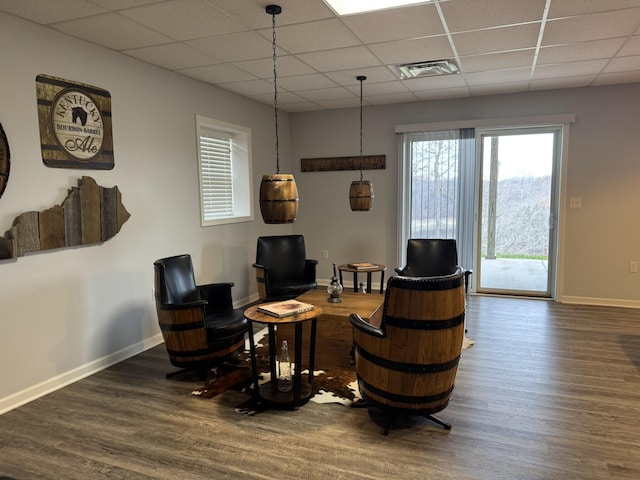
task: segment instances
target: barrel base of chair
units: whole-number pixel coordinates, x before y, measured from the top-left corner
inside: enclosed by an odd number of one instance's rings
[[[418,413],[410,413],[405,411],[399,412],[393,409],[385,407],[376,403],[376,402],[371,403],[364,399],[360,399],[350,405],[353,408],[374,408],[382,412],[385,418],[383,434],[388,437],[389,430],[396,421],[403,416],[419,416],[425,418],[447,430],[451,430],[452,425],[449,423],[432,414]]]
[[[191,372],[194,372],[206,380],[212,368],[218,366],[223,365],[240,367],[238,357],[244,350],[244,335],[231,346],[220,350],[213,350],[206,355],[188,358],[178,358],[170,354],[170,362],[180,370],[166,373],[165,378],[169,379],[176,376]]]

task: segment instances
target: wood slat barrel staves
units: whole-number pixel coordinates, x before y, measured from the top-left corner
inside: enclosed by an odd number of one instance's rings
[[[260,208],[264,223],[269,224],[280,224],[293,223],[297,217],[299,199],[297,187],[295,180],[292,174],[276,174],[272,175],[264,175],[261,182],[260,189]]]
[[[464,278],[462,274],[430,279],[422,278],[392,277],[387,285],[387,298],[381,326],[386,336],[382,338],[354,329],[354,339],[356,346],[356,359],[359,387],[364,399],[377,406],[411,414],[422,415],[436,413],[446,407],[453,389],[464,336]]]

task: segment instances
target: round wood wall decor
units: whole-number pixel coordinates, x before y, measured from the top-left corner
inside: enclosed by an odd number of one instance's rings
[[[10,154],[9,147],[6,135],[3,129],[2,124],[0,124],[0,198],[5,190],[8,181],[10,169]]]

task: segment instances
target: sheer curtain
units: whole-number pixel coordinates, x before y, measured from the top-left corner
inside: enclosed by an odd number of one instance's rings
[[[399,265],[404,264],[404,246],[409,238],[455,238],[458,242],[460,262],[468,265],[472,264],[474,190],[475,167],[475,130],[470,128],[438,131],[401,133],[398,137],[401,162],[400,163],[400,227],[399,242],[401,254]]]

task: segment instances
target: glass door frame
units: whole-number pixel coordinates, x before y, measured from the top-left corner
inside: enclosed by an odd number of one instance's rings
[[[502,294],[520,296],[555,298],[556,294],[559,236],[560,192],[563,150],[564,125],[541,125],[539,126],[530,126],[502,128],[480,128],[476,130],[476,177],[475,182],[476,198],[474,212],[474,292],[484,294]],[[553,157],[551,173],[551,179],[549,217],[549,238],[547,272],[547,292],[535,291],[499,289],[493,288],[480,288],[482,271],[481,267],[482,239],[482,228],[481,224],[483,203],[482,198],[483,166],[484,167],[483,149],[484,137],[495,136],[536,134],[549,133],[554,133]]]

